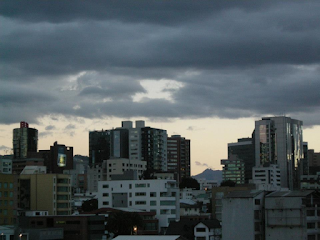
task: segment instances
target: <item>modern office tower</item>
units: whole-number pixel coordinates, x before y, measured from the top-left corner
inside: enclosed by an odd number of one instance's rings
[[[103,162],[103,160],[106,160],[110,158],[110,131],[108,130],[104,130],[100,131],[93,131],[89,132],[89,163],[90,167],[94,166]]]
[[[1,174],[0,172],[0,225],[13,225],[17,223],[16,218],[17,220],[17,199],[18,175],[8,174]]]
[[[299,188],[300,184],[300,175],[302,175],[302,161],[303,157],[302,122],[288,117],[281,116],[279,117],[269,117],[255,122],[255,152],[256,166],[264,166],[270,164],[275,164],[279,166],[281,173],[281,187],[292,189]]]
[[[245,183],[249,183],[249,180],[253,179],[252,178],[252,169],[255,165],[255,158],[254,139],[254,135],[253,138],[244,138],[238,139],[238,143],[228,143],[228,157],[232,155],[236,155],[237,157],[243,161],[244,165],[245,179]]]
[[[167,171],[167,134],[166,130],[158,129],[149,127],[141,128],[141,160],[147,161],[147,170],[151,172],[158,171]]]
[[[129,158],[129,130],[124,128],[115,128],[117,129],[110,130],[110,158]],[[106,160],[108,159],[103,159]]]
[[[33,210],[48,211],[49,215],[71,215],[71,176],[64,174],[21,174],[19,177],[18,207],[22,210]]]
[[[73,168],[73,147],[70,147],[54,142],[54,146],[50,146],[50,150],[39,150],[39,155],[40,153],[44,160],[44,166],[48,167],[47,168],[47,172],[50,173],[63,173],[64,170],[72,170]]]
[[[223,181],[231,180],[237,184],[244,184],[245,182],[245,171],[244,169],[245,165],[243,160],[241,159],[236,155],[231,155],[225,160],[221,160],[221,165],[225,165],[223,166],[222,175]]]
[[[182,179],[183,178],[190,177],[190,140],[180,136],[181,135],[171,135],[173,136],[167,138],[167,170],[170,171],[178,173],[178,179],[180,183]]]
[[[17,128],[13,130],[13,146],[14,158],[27,158],[30,151],[31,152],[37,152],[38,140],[38,130],[33,128],[29,128],[29,127],[28,123],[24,122],[20,122],[20,128]]]
[[[320,153],[316,152],[312,149],[311,149],[307,151],[307,155],[309,166],[309,173],[312,175],[316,175],[318,171],[319,173],[320,171]]]

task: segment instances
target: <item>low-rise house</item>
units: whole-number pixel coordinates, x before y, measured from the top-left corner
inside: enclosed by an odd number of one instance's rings
[[[221,240],[222,238],[221,226],[220,222],[216,219],[214,219],[210,220],[202,221],[195,225],[194,230],[194,234],[195,240]]]

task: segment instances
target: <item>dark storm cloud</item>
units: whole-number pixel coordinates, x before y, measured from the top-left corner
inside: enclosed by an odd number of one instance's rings
[[[1,1],[0,6],[1,33],[0,90],[0,123],[18,122],[23,115],[27,122],[35,122],[41,117],[48,115],[56,119],[60,116],[74,117],[100,118],[104,116],[131,117],[142,116],[152,118],[193,118],[210,117],[233,118],[284,114],[301,117],[307,125],[320,124],[319,66],[320,56],[319,1],[112,1],[95,1],[91,2],[77,1]],[[163,92],[171,94],[171,99],[151,99],[140,80],[154,80],[154,89],[160,88],[156,81],[164,79],[173,80],[182,84],[179,88],[164,88]],[[139,101],[134,99],[140,93],[144,97]]]
[[[84,20],[97,20],[101,21],[112,20],[137,23],[142,22],[157,24],[171,24],[188,22],[203,17],[228,9],[237,8],[248,10],[266,8],[273,1],[220,1],[212,4],[212,1],[202,1],[200,2],[187,0],[165,1],[152,0],[124,1],[104,1],[100,0],[98,1],[85,2],[83,1],[70,1],[66,2],[54,1],[18,1],[15,3],[11,1],[2,1],[0,4],[0,14],[6,17],[33,22],[53,22],[57,23]]]
[[[45,130],[49,131],[52,130],[56,129],[55,126],[51,125],[49,125],[45,127]]]

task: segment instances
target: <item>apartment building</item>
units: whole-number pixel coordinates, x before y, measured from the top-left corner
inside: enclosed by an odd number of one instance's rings
[[[99,208],[129,208],[155,212],[156,216],[159,220],[159,231],[164,231],[168,226],[170,222],[179,219],[179,189],[175,180],[132,180],[110,181],[100,181],[98,184],[98,193],[97,195]]]
[[[71,176],[64,174],[21,174],[18,181],[19,181],[18,185],[19,189],[18,194],[18,207],[23,210],[33,210],[48,211],[49,215],[71,215]]]

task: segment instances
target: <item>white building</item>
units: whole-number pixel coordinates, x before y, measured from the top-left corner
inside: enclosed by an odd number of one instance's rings
[[[207,220],[199,222],[194,228],[194,232],[195,240],[220,240],[222,239],[221,232],[221,226],[219,221],[215,219],[211,219],[213,220]]]
[[[10,159],[0,159],[0,173],[7,174],[12,174],[12,160]]]
[[[181,189],[180,192],[180,199],[190,199],[190,201],[193,197],[193,190],[190,188],[183,188],[185,189]]]
[[[132,170],[137,172],[137,176],[139,180],[141,176],[146,169],[147,162],[145,161],[136,160],[132,160],[124,158],[114,158],[106,161],[107,167],[107,179],[105,180],[109,181],[112,180],[112,176],[115,175],[120,175],[129,170]]]
[[[222,235],[224,240],[228,240],[241,239],[251,240],[264,239],[263,213],[262,215],[264,203],[264,191],[237,191],[229,193],[226,197],[222,199]],[[288,239],[287,237],[282,239]]]
[[[316,172],[318,173],[314,175],[301,175],[300,181],[301,179],[300,188],[301,189],[320,189],[320,172]]]
[[[253,167],[252,172],[252,182],[257,185],[259,189],[272,190],[280,190],[281,186],[281,183],[280,170],[278,166],[274,164],[272,164],[264,168],[263,166]]]
[[[166,229],[171,221],[179,220],[179,189],[177,186],[176,181],[172,180],[122,180],[120,181],[100,181],[98,184],[98,204],[99,208],[114,208],[118,207],[123,208],[130,208],[143,210],[156,212],[156,216],[159,220],[159,231]]]
[[[106,180],[104,179],[103,178],[103,168],[100,166],[102,165],[96,165],[88,169],[87,172],[87,192],[91,193],[93,192],[97,192],[98,190],[98,181]]]
[[[122,121],[122,128],[125,128],[129,130],[129,159],[132,160],[140,160],[141,158],[141,128],[144,128],[145,126],[145,122],[143,121],[135,121],[136,125],[134,129],[132,121]]]
[[[320,239],[320,211],[318,207],[320,204],[320,195],[318,192],[311,190],[305,190],[301,191],[279,191],[268,194],[265,199],[265,240],[279,240],[288,239],[292,240],[311,239],[315,240]]]
[[[218,181],[216,180],[199,179],[198,179],[197,180],[200,185],[200,190],[208,190],[213,188],[214,187],[218,187]]]

